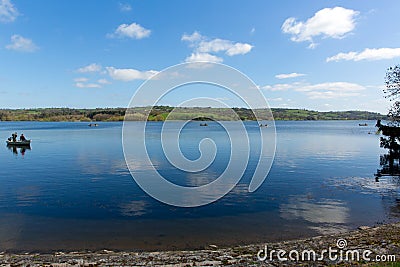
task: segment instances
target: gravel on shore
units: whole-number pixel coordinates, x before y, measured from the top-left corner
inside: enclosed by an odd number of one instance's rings
[[[40,254],[30,253],[20,254],[0,253],[0,266],[24,266],[28,267],[45,266],[61,267],[82,266],[330,266],[334,265],[351,266],[363,265],[378,266],[400,266],[400,264],[393,264],[393,261],[400,262],[400,222],[374,227],[361,226],[358,230],[342,234],[333,234],[298,240],[222,248],[210,244],[207,249],[191,251],[128,252],[117,252],[105,250],[93,252],[88,251],[82,252],[58,252],[50,254]],[[279,260],[277,250],[286,250],[286,255],[281,255],[281,258],[288,257],[289,251],[294,250],[299,251],[299,260]],[[319,259],[323,250],[328,248],[337,249],[337,260],[325,253],[323,259]],[[301,258],[302,253],[311,250],[316,252],[316,261],[310,261],[307,252],[304,259]],[[355,250],[359,252],[360,259],[353,258],[351,252],[346,259],[346,252]],[[369,251],[367,259],[362,256],[365,251]],[[339,259],[341,250],[343,253],[342,260]],[[296,258],[296,254],[291,254],[292,258]],[[382,261],[378,263],[377,255]]]

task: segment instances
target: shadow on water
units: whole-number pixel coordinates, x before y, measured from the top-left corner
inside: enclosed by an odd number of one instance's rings
[[[382,125],[379,119],[376,125],[381,132],[384,137],[380,137],[380,147],[387,149],[387,153],[380,156],[380,164],[381,168],[377,170],[377,172],[375,175],[376,181],[379,182],[379,179],[384,176],[391,176],[400,177],[400,143],[399,145],[400,139],[400,127],[396,126]]]
[[[31,150],[31,146],[29,145],[7,145],[7,148],[15,155],[21,154],[23,156],[25,155],[26,151]]]
[[[393,183],[399,186],[400,184],[400,127],[392,125],[382,125],[379,119],[376,125],[383,136],[380,139],[380,147],[387,149],[387,153],[380,156],[380,167],[375,175],[375,180],[378,184],[383,177],[391,177]],[[400,199],[397,194],[394,201],[387,200],[383,202],[388,202],[389,210],[393,216],[398,218],[400,213]]]

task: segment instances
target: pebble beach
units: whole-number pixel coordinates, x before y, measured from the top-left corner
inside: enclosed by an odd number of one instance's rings
[[[104,250],[99,251],[63,252],[57,252],[49,254],[24,253],[18,254],[12,254],[5,252],[0,253],[0,266],[28,266],[32,267],[41,266],[65,267],[98,266],[330,266],[334,265],[345,266],[400,266],[394,262],[400,262],[400,222],[391,224],[381,225],[373,227],[361,226],[356,230],[345,233],[318,236],[310,238],[280,242],[221,248],[211,243],[207,248],[193,251],[183,251],[119,252]],[[337,249],[339,240],[345,240],[346,244],[342,251],[357,250],[361,252],[367,250],[371,251],[368,261],[362,259],[356,260],[332,260],[327,257],[319,261],[319,252],[329,247]],[[295,261],[278,259],[277,253],[268,258],[260,260],[260,253],[266,246],[269,251],[276,250],[283,250],[287,251],[294,250],[300,251],[305,250],[313,250],[317,252],[317,261],[303,260]],[[379,255],[383,262],[377,262],[376,255]]]

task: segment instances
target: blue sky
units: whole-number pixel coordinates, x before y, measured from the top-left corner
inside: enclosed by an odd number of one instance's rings
[[[258,86],[273,107],[304,108],[318,110],[366,110],[386,113],[389,103],[383,96],[384,75],[387,68],[400,62],[400,29],[394,19],[400,9],[399,1],[244,1],[104,1],[0,0],[0,108],[63,107],[127,107],[133,94],[145,79],[167,67],[187,61],[206,60],[224,63],[237,69],[249,76]],[[195,86],[190,90],[181,90],[179,94],[166,98],[163,104],[177,105],[181,101],[196,96],[219,97],[232,106],[239,104],[235,100],[212,88],[202,90]]]

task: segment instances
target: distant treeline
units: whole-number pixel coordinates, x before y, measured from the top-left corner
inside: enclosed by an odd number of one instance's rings
[[[266,110],[262,109],[252,110],[244,108],[232,108],[234,109],[222,108],[184,107],[176,108],[168,106],[156,106],[154,107],[140,107],[127,109],[123,108],[107,108],[85,109],[57,108],[17,109],[0,109],[0,121],[123,121],[126,114],[127,120],[138,121],[163,121],[167,119],[180,120],[194,119],[201,120],[256,120],[255,112],[257,114],[257,118],[265,120],[271,119],[271,114]],[[386,116],[378,113],[363,111],[341,111],[321,112],[303,109],[291,109],[273,108],[272,113],[275,120],[370,120],[385,119]]]

